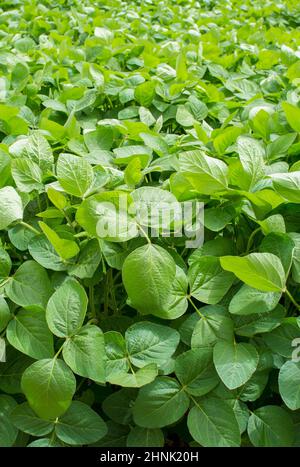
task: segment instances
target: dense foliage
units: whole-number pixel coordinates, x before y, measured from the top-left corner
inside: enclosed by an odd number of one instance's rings
[[[300,446],[300,366],[298,362],[300,291],[300,87],[300,13],[298,1],[253,0],[181,1],[3,0],[0,9],[0,349],[0,446],[240,446]],[[146,215],[136,219],[131,210],[138,201],[153,207],[161,201],[179,207],[185,202],[204,202],[205,244],[194,249],[186,246],[187,236],[176,236],[179,221],[172,217],[155,235],[151,235],[152,220]],[[118,220],[122,230],[109,235]],[[172,236],[164,236],[164,228],[170,228]],[[115,218],[108,201],[118,210]]]

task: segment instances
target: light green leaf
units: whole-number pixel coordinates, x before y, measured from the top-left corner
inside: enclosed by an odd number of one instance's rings
[[[10,322],[7,328],[6,335],[8,340],[11,345],[21,352],[31,357],[37,359],[50,358],[54,355],[53,338],[49,330],[46,322],[44,310],[36,309],[32,309],[20,310],[13,318]]]
[[[74,373],[78,374],[83,377],[102,383],[105,382],[105,359],[104,337],[101,329],[93,325],[87,325],[80,329],[80,331],[75,335],[66,340],[63,346],[63,357],[65,361]]]
[[[152,314],[159,316],[164,307],[170,300],[171,291],[176,272],[176,265],[173,259],[168,252],[161,247],[156,245],[146,245],[138,248],[128,255],[123,265],[122,274],[123,282],[131,304],[135,308],[142,314]]]
[[[199,193],[206,194],[211,194],[217,191],[221,191],[226,190],[228,183],[228,167],[223,161],[206,155],[203,151],[197,150],[195,151],[188,151],[180,155],[179,159],[180,167],[180,171]]]
[[[22,201],[19,195],[15,189],[11,186],[7,186],[0,189],[0,230],[6,229],[12,223],[23,218],[23,208]]]
[[[38,306],[45,308],[52,291],[49,279],[46,270],[34,261],[25,261],[17,270],[5,287],[5,291],[8,297],[15,303],[21,306]]]
[[[159,377],[153,382],[140,390],[133,409],[134,422],[138,425],[147,428],[160,428],[174,423],[182,417],[188,408],[189,404],[189,399],[176,380],[168,377]]]
[[[79,331],[83,324],[87,309],[88,300],[84,288],[74,279],[69,279],[68,281],[64,282],[62,286],[57,289],[51,297],[48,303],[46,311],[46,317],[49,328],[53,333],[59,337],[71,337]]]
[[[169,327],[156,324],[145,321],[142,321],[131,326],[126,332],[125,336],[128,355],[132,364],[139,368],[143,367],[149,363],[155,363],[159,366],[166,361],[171,358],[179,343],[180,338],[177,331]]]
[[[29,404],[36,414],[40,417],[47,420],[54,420],[65,412],[71,404],[71,401],[76,389],[76,381],[72,372],[62,360],[56,358],[52,359],[45,359],[37,361],[28,367],[23,374],[21,383],[23,391],[27,399]]]
[[[258,364],[259,358],[257,351],[253,345],[246,343],[224,342],[218,342],[214,348],[213,357],[215,367],[219,376],[225,385],[231,390],[239,387],[248,381],[256,369]]]
[[[233,272],[238,278],[250,286],[266,292],[282,292],[285,287],[285,272],[281,262],[278,257],[270,253],[252,253],[243,257],[225,256],[220,259],[223,269]]]
[[[72,195],[83,198],[90,187],[91,187],[94,179],[93,171],[91,166],[83,157],[79,157],[71,154],[60,154],[57,164],[57,174],[58,180],[60,184],[66,192]]]

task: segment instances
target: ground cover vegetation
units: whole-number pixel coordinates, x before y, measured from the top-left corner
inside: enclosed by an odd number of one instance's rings
[[[300,138],[300,11],[298,2],[269,0],[177,1],[14,0],[0,2],[0,357],[0,446],[300,446],[300,368],[297,349],[300,336]],[[135,218],[133,208],[138,204],[155,207],[161,202],[179,209],[185,203],[204,203],[204,244],[195,248],[187,247],[188,234],[174,235],[185,221],[172,217],[158,226],[146,215]],[[150,235],[148,227],[158,227],[158,235]]]

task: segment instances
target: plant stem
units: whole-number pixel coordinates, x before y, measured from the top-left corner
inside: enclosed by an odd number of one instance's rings
[[[20,221],[20,224],[26,228],[30,230],[36,234],[39,235],[41,232],[34,228],[34,227],[23,221]]]
[[[188,295],[187,298],[190,303],[198,314],[202,319],[206,319],[205,317],[199,310],[191,299],[190,295],[189,297]]]
[[[246,254],[248,254],[252,245],[253,241],[254,238],[257,232],[260,231],[260,227],[258,228],[253,231],[252,231],[251,235],[250,235],[247,243]]]
[[[96,314],[95,304],[94,297],[94,288],[95,287],[91,286],[89,288],[89,297],[91,313],[94,319],[97,315]]]
[[[293,304],[298,310],[299,312],[300,310],[300,303],[299,305],[291,294],[286,288],[285,291],[285,292],[288,297]]]
[[[139,229],[140,229],[146,239],[149,245],[150,243],[150,246],[152,242],[151,241],[149,237],[143,227],[139,224],[137,224]]]

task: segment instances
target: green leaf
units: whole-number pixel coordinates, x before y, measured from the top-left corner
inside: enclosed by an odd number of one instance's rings
[[[151,104],[155,94],[155,83],[150,81],[147,81],[137,86],[135,90],[134,95],[135,98],[139,104],[145,107],[149,107]]]
[[[232,408],[225,402],[220,399],[211,397],[195,401],[195,405],[189,413],[187,422],[189,430],[192,436],[201,446],[208,447],[236,447],[240,446],[240,433],[238,424]]]
[[[76,389],[76,381],[72,372],[62,360],[56,358],[52,359],[43,359],[36,362],[29,366],[22,375],[22,389],[27,399],[30,406],[39,417],[48,420],[54,420],[65,412],[69,408],[71,401]]]
[[[153,381],[154,381],[158,373],[158,369],[156,363],[150,363],[135,371],[132,370],[132,373],[126,373],[121,371],[117,373],[117,372],[110,373],[107,377],[107,381],[112,384],[130,388],[138,388],[147,385]]]
[[[14,408],[17,404],[13,398],[5,394],[1,394],[0,397],[0,447],[12,447],[16,441],[18,433],[18,429],[14,425],[11,420],[11,413]]]
[[[29,306],[38,306],[45,308],[52,291],[50,282],[46,270],[34,261],[25,261],[17,270],[5,287],[5,291],[10,300],[22,307]]]
[[[287,412],[280,407],[269,405],[258,409],[250,416],[248,424],[248,434],[252,444],[256,447],[287,447],[292,446],[294,438],[294,429],[292,421]]]
[[[203,256],[193,263],[189,269],[188,273],[191,290],[191,295],[201,302],[214,305],[220,302],[220,301],[229,290],[234,281],[234,275],[230,272],[224,271],[221,267],[219,258],[212,256]]]
[[[282,293],[276,292],[263,292],[257,289],[251,287],[245,284],[243,284],[236,294],[232,298],[229,305],[229,312],[235,315],[241,315],[260,314],[268,312],[274,309],[279,301]]]
[[[300,110],[298,107],[287,102],[282,102],[282,107],[284,111],[287,120],[291,128],[295,131],[299,133],[300,131],[300,126],[299,122],[300,116]]]
[[[3,297],[0,296],[0,332],[2,332],[6,327],[10,320],[12,316],[9,308],[8,305]]]
[[[38,359],[50,358],[54,355],[53,338],[49,330],[46,322],[44,310],[36,309],[32,309],[23,309],[14,315],[7,328],[6,335],[10,344],[18,350],[33,358]]]
[[[170,299],[172,284],[174,280],[176,272],[176,266],[174,261],[168,252],[161,247],[156,245],[147,245],[138,248],[128,255],[123,265],[122,274],[123,282],[131,304],[135,308],[142,314],[153,314],[160,317],[161,312]]]
[[[266,292],[282,292],[285,287],[285,273],[281,262],[278,257],[270,253],[252,253],[243,257],[227,256],[220,258],[223,269],[233,272],[237,277],[251,287],[253,287]]]
[[[151,429],[139,427],[135,427],[131,429],[130,434],[128,434],[126,446],[129,447],[164,447],[164,436],[162,430],[158,429]]]
[[[279,381],[279,388],[280,394],[287,407],[292,410],[296,410],[300,408],[300,384],[299,386],[300,378],[300,364],[296,362],[292,361],[288,361],[280,368],[278,383]]]
[[[66,192],[72,195],[79,197],[84,197],[86,193],[93,183],[94,177],[93,171],[91,166],[83,157],[79,157],[71,154],[60,154],[57,164],[57,174],[58,180],[60,184]]]
[[[14,425],[20,430],[33,436],[43,436],[49,434],[54,428],[54,423],[49,421],[44,420],[38,417],[30,407],[28,403],[25,402],[17,406],[13,411],[11,415],[11,419]]]
[[[73,445],[91,444],[99,440],[105,436],[107,432],[107,428],[105,423],[99,415],[87,405],[78,401],[73,401],[66,413],[61,417],[59,419],[55,426],[55,432],[59,439],[68,444]]]
[[[213,306],[208,306],[200,308],[199,310],[201,314],[200,318],[194,327],[191,339],[191,344],[192,348],[205,347],[213,347],[218,340],[227,340],[231,341],[233,338],[233,322],[229,314],[224,308],[218,305]]]
[[[244,136],[240,136],[237,141],[237,151],[239,155],[240,160],[247,178],[247,188],[250,192],[257,182],[263,178],[265,170],[264,167],[264,158],[265,152],[263,148],[257,140]]]
[[[293,171],[295,172],[283,173],[279,173],[271,175],[273,186],[276,191],[287,200],[294,203],[300,203],[300,197],[299,193],[300,187],[300,171]],[[300,108],[299,111],[300,113]]]
[[[14,179],[17,186],[20,191],[29,193],[35,190],[43,191],[42,176],[42,172],[38,165],[31,160],[19,158],[12,161],[12,174]]]
[[[12,223],[23,218],[23,208],[22,201],[19,195],[15,189],[11,186],[7,186],[0,189],[0,230],[6,229]]]
[[[66,260],[74,257],[79,253],[80,249],[75,241],[70,240],[62,238],[52,229],[48,225],[43,222],[39,222],[39,226],[47,238],[54,248],[57,253],[61,258]]]
[[[115,422],[124,425],[129,425],[132,421],[132,412],[133,404],[136,398],[137,394],[137,389],[125,388],[111,394],[104,400],[102,405],[104,413],[111,419]]]
[[[219,376],[225,385],[231,390],[239,387],[248,381],[256,369],[258,364],[259,358],[257,351],[253,345],[247,343],[223,342],[218,342],[214,348],[213,357],[215,367]]]
[[[63,346],[63,357],[65,361],[72,370],[75,373],[81,376],[101,383],[105,383],[105,358],[104,337],[102,331],[96,326],[88,325],[81,328],[79,332],[66,340]]]
[[[168,377],[159,377],[153,382],[140,390],[133,409],[134,422],[139,426],[147,428],[160,428],[174,423],[182,417],[188,408],[190,400],[176,380]]]
[[[177,331],[167,327],[145,321],[142,321],[131,326],[126,332],[125,336],[128,355],[132,364],[139,368],[143,367],[149,363],[155,363],[159,366],[166,361],[169,360],[175,351],[178,345],[180,337]]]
[[[48,303],[46,311],[46,319],[51,332],[59,337],[71,337],[79,331],[83,324],[87,309],[88,300],[84,288],[74,279],[69,279],[68,281],[64,282],[62,286],[57,289],[51,297]]]
[[[219,379],[213,365],[212,354],[211,350],[203,350],[199,353],[199,349],[192,349],[181,354],[176,358],[175,367],[175,373],[178,379],[188,393],[194,396],[201,396],[209,392],[219,383]]]
[[[226,190],[228,183],[228,167],[224,162],[218,159],[207,156],[203,151],[198,150],[194,151],[188,151],[180,155],[179,159],[180,167],[180,171],[199,193],[205,194],[209,195],[217,191],[221,191]]]

